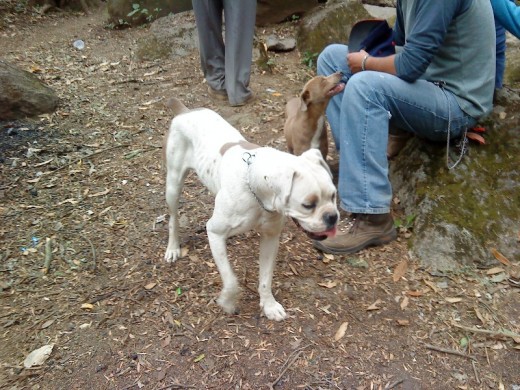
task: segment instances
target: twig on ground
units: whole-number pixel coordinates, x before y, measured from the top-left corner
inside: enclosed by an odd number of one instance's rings
[[[45,259],[44,264],[43,273],[46,274],[49,272],[51,260],[52,260],[52,253],[51,240],[50,238],[46,238],[45,249]]]
[[[459,356],[467,358],[474,360],[476,360],[477,359],[473,356],[454,350],[440,347],[439,347],[429,344],[424,344],[426,348],[432,350],[445,353]]]
[[[103,300],[107,298],[108,298],[114,294],[114,291],[109,291],[111,292],[104,293],[95,297],[91,300],[89,300],[89,303],[93,304]]]
[[[167,390],[165,389],[171,390],[180,389],[191,388],[195,388],[194,386],[179,384],[170,384],[159,388],[159,389],[156,390]]]
[[[404,381],[404,379],[400,379],[400,380],[394,382],[388,385],[383,389],[385,390],[390,390],[394,388],[400,384]]]
[[[454,323],[452,321],[452,325],[458,328],[471,332],[476,333],[487,334],[493,336],[500,336],[514,338],[520,338],[520,334],[515,333],[511,331],[506,331],[502,330],[498,331],[494,331],[485,329],[481,329],[473,327],[468,327]]]
[[[481,383],[478,373],[476,365],[476,362],[474,361],[472,361],[472,365],[475,377],[476,380],[479,385]]]
[[[92,252],[93,262],[93,271],[96,271],[97,269],[97,265],[96,252],[94,247],[90,239],[84,235],[83,234],[79,234],[80,236],[86,240],[89,244]]]
[[[62,170],[63,169],[67,167],[77,163],[80,161],[91,157],[120,147],[125,147],[132,146],[132,144],[119,144],[114,146],[104,149],[93,152],[87,155],[83,156],[71,161],[68,163],[56,168],[55,170],[46,172],[45,171],[44,175],[51,175]]]
[[[291,355],[295,355],[293,357],[289,356],[287,360],[286,359],[285,367],[278,376],[272,383],[268,384],[270,390],[274,390],[274,388],[283,376],[290,366],[292,366],[299,357],[303,351],[303,350],[307,348],[312,344],[309,344],[305,346],[298,349],[294,351]]]

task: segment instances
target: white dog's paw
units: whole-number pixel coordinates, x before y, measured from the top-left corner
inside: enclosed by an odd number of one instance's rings
[[[176,247],[178,248],[168,246],[168,247],[165,253],[164,258],[166,262],[171,263],[175,262],[177,259],[181,257],[181,251],[180,247]]]
[[[217,300],[217,304],[222,307],[225,312],[229,314],[238,314],[237,305],[239,297],[240,292],[238,288],[236,289],[230,289],[222,290],[221,294]]]
[[[282,305],[275,300],[262,304],[262,308],[265,315],[268,319],[278,321],[284,320],[287,316],[286,312]]]

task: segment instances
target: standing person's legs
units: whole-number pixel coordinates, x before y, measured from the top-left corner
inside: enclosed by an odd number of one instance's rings
[[[249,87],[251,69],[253,44],[256,16],[256,0],[224,0],[225,30],[225,83],[229,101],[232,106],[244,104],[253,95]]]
[[[224,93],[225,89],[225,50],[224,41],[222,35],[222,17],[223,7],[222,0],[192,0],[192,3],[196,21],[199,41],[199,49],[201,65],[204,76],[209,86],[213,89]]]

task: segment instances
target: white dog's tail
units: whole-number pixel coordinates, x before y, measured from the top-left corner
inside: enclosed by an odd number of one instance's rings
[[[173,110],[174,115],[176,116],[180,114],[185,113],[190,111],[180,100],[174,97],[171,98],[166,101],[165,106]]]

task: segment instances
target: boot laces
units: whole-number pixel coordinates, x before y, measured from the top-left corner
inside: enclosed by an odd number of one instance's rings
[[[356,214],[351,214],[345,219],[341,222],[340,221],[339,230],[344,233],[352,234],[356,231],[360,221]]]

